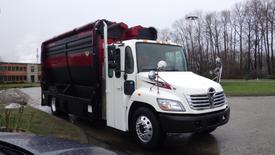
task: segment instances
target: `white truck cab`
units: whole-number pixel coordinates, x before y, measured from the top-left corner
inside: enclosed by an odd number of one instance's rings
[[[135,138],[137,142],[146,147],[154,147],[159,145],[166,133],[182,133],[187,132],[208,133],[213,131],[219,126],[228,122],[230,110],[226,97],[220,84],[212,80],[195,74],[187,70],[187,64],[186,55],[183,48],[179,45],[170,43],[156,41],[133,39],[110,45],[105,44],[105,65],[104,69],[105,101],[103,111],[104,117],[107,121],[108,126],[124,131],[130,131]]]

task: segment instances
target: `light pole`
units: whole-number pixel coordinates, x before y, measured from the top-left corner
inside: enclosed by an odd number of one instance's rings
[[[37,47],[36,54],[37,63],[39,63],[39,49]]]
[[[194,21],[198,19],[198,16],[192,15],[188,15],[190,16],[186,16],[185,19],[188,21],[190,21],[189,25],[190,29],[190,34],[189,32],[190,37],[191,45],[192,50],[191,51],[187,49],[188,50],[189,62],[190,69],[193,70],[193,65],[194,67],[193,63],[194,53],[194,47],[193,36],[192,21]],[[197,72],[197,66],[195,63],[195,68]]]

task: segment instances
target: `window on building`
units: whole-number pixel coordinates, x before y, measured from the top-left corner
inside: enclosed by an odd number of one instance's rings
[[[27,76],[24,76],[24,81],[26,81],[27,80]]]
[[[11,66],[8,66],[8,71],[11,71]]]
[[[7,71],[7,66],[5,66],[3,67],[4,71]]]
[[[31,66],[31,72],[34,72],[35,68],[35,66]]]
[[[17,65],[16,67],[16,71],[19,71],[19,67]]]
[[[15,71],[15,66],[12,66],[12,71]]]
[[[3,66],[0,66],[0,71],[2,71],[3,70]]]

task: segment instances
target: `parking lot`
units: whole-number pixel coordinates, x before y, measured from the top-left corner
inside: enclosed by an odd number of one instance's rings
[[[102,123],[93,123],[86,120],[75,118],[75,124],[81,127],[86,132],[89,142],[90,143],[110,149],[120,154],[275,154],[275,96],[267,96],[265,97],[228,97],[231,107],[231,117],[229,123],[219,128],[210,135],[200,136],[193,134],[169,134],[163,146],[156,150],[146,150],[135,144],[131,139],[128,133],[124,133],[111,128],[107,127]],[[40,97],[39,93],[40,89],[38,88],[22,89],[38,102]],[[46,107],[41,110],[48,111]],[[69,121],[68,116],[64,120]]]

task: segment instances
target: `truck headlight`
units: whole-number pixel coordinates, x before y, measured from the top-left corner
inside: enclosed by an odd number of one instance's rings
[[[181,103],[181,102],[173,100],[167,99],[165,99],[157,98],[157,102],[160,108],[165,111],[185,111],[185,109]]]

